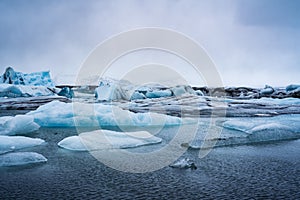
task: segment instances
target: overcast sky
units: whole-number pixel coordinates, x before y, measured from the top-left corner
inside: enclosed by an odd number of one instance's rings
[[[175,30],[187,35],[203,46],[216,65],[224,84],[228,86],[255,86],[262,87],[266,84],[277,86],[282,86],[292,83],[299,83],[300,63],[300,1],[296,0],[210,0],[202,1],[196,0],[192,1],[184,0],[180,1],[172,0],[167,1],[159,0],[114,1],[86,0],[0,0],[0,74],[4,71],[6,67],[13,66],[17,71],[28,72],[49,70],[54,78],[62,80],[64,76],[71,77],[77,74],[82,64],[89,54],[97,45],[113,35],[135,28],[148,27],[160,27]]]

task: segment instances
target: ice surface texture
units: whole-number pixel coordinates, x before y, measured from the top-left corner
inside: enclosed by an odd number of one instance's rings
[[[81,135],[68,137],[59,142],[58,145],[63,148],[70,150],[77,151],[98,150],[117,149],[132,148],[140,146],[153,144],[160,143],[163,139],[156,137],[145,131],[131,132],[120,132],[105,130],[96,130],[96,131],[81,133]]]

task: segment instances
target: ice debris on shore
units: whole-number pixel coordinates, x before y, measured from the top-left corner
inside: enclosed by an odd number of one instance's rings
[[[150,134],[150,133],[146,131],[128,132],[120,132],[105,130],[97,130],[94,131],[82,133],[77,136],[71,136],[64,139],[58,143],[58,147],[59,146],[66,149],[76,151],[83,151],[115,149],[119,149],[132,148],[147,145],[161,143],[162,139],[154,136]]]

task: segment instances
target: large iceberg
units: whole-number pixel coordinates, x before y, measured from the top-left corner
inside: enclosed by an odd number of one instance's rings
[[[0,135],[24,135],[35,131],[39,129],[40,126],[36,123],[35,124],[34,119],[32,116],[24,115],[18,115],[16,116],[8,116],[0,117]]]
[[[15,166],[31,164],[36,163],[42,163],[47,162],[47,160],[43,155],[33,152],[11,152],[13,153],[9,153],[2,155],[0,155],[0,167],[4,167]]]
[[[9,67],[8,67],[2,76],[0,76],[0,83],[3,83],[17,85],[22,85],[41,86],[54,87],[54,84],[50,77],[50,72],[48,71],[41,72],[37,72],[26,74],[19,72],[14,71],[13,68]]]
[[[25,115],[32,116],[37,124],[43,127],[102,127],[113,126],[124,127],[128,126],[143,127],[152,126],[175,125],[180,125],[186,123],[193,123],[196,121],[192,119],[183,119],[176,117],[161,114],[153,113],[134,113],[116,106],[97,103],[93,104],[88,104],[76,102],[72,103],[66,103],[58,101],[53,101],[51,102],[39,107],[37,110],[29,112]]]
[[[0,154],[6,153],[7,152],[14,151],[25,148],[36,146],[41,144],[45,142],[44,140],[37,138],[32,138],[21,136],[0,136]]]
[[[77,151],[98,150],[117,149],[132,148],[140,146],[153,144],[160,143],[163,139],[156,137],[145,131],[131,132],[120,132],[105,130],[96,130],[96,131],[81,133],[81,135],[68,137],[59,142],[58,145],[63,148],[70,150]]]
[[[51,80],[49,71],[37,72],[26,74],[19,72],[14,71],[12,67],[8,67],[2,76],[0,76],[0,97],[16,98],[17,97],[27,97],[48,96],[57,95],[61,96],[65,96],[69,98],[75,97],[71,88],[67,87],[61,88],[56,88],[54,82]]]

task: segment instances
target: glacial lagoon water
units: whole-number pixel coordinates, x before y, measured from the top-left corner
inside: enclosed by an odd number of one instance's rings
[[[156,171],[144,173],[127,173],[110,168],[97,160],[88,152],[75,152],[57,147],[57,143],[66,137],[77,134],[77,130],[73,128],[41,128],[31,137],[38,137],[47,141],[45,144],[27,149],[22,151],[32,151],[40,153],[48,159],[47,163],[21,166],[17,167],[0,167],[0,199],[300,199],[300,156],[299,152],[300,146],[300,140],[289,140],[267,143],[223,147],[215,148],[204,158],[199,158],[199,149],[189,149],[180,157],[193,159],[197,167],[197,170],[185,169],[176,169],[166,166]],[[169,142],[177,131],[179,127],[166,127],[156,135],[165,141],[159,144],[139,147],[127,151],[146,152],[161,148]],[[145,166],[150,163],[144,162]]]

